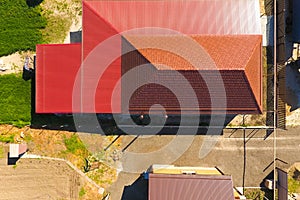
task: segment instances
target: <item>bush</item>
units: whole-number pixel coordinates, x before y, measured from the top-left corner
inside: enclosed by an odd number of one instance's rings
[[[0,142],[9,143],[14,143],[14,136],[16,135],[0,135]]]
[[[66,138],[66,136],[64,136],[64,142],[67,149],[68,150],[66,151],[71,153],[76,154],[77,151],[81,151],[83,152],[87,151],[85,146],[82,142],[78,137],[76,134],[73,134],[70,138]]]
[[[0,124],[11,124],[20,127],[30,124],[31,116],[31,85],[30,81],[23,81],[21,74],[9,74],[7,75],[1,75],[0,78]]]
[[[86,192],[83,187],[82,187],[79,192],[79,197],[83,197],[86,193]]]
[[[4,158],[4,147],[0,145],[0,158]]]
[[[35,50],[36,43],[43,43],[41,29],[45,28],[46,24],[46,19],[41,16],[41,6],[30,7],[27,5],[25,0],[1,0],[0,3],[0,56],[8,55],[17,51],[26,50]]]

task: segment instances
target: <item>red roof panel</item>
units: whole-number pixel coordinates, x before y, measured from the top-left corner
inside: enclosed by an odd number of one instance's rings
[[[36,113],[56,113],[72,112],[72,95],[75,78],[80,67],[81,59],[81,44],[62,44],[58,45],[37,45],[36,52]]]
[[[83,3],[87,5],[102,17],[119,32],[127,31],[132,29],[150,27],[156,27],[174,30],[186,34],[215,34],[219,35],[236,34],[260,34],[259,1],[247,0],[238,1],[228,0],[186,0],[188,1],[172,0],[142,1],[133,1],[85,0]]]
[[[103,73],[102,76],[97,76],[97,65],[94,65],[93,70],[87,70],[85,65],[81,66],[81,44],[64,44],[60,45],[38,45],[37,48],[36,73],[36,113],[74,113],[78,112],[89,113],[112,113],[112,91],[116,92],[114,108],[115,108],[114,112],[120,112],[120,88],[115,88],[116,83],[120,78],[120,59],[115,60]],[[76,77],[79,82],[79,88],[75,89]],[[93,99],[94,104],[90,103]]]

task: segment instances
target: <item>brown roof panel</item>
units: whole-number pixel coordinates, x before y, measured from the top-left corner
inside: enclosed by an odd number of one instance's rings
[[[149,179],[149,192],[148,194],[149,200],[203,200],[234,200],[233,184],[231,176],[222,176],[218,175],[214,176],[206,175],[178,175],[156,174],[150,174]]]

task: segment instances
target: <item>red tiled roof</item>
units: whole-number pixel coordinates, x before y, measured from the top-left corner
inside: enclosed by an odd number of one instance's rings
[[[190,59],[189,56],[193,54],[193,48],[191,53],[185,54],[188,58],[184,58],[172,52],[177,46],[188,52],[191,44],[185,43],[187,37],[177,36],[131,36],[125,35],[123,42],[123,46],[130,46],[132,53],[122,56],[122,67],[124,75],[131,68],[150,62],[153,69],[146,72],[139,72],[131,79],[131,83],[122,82],[122,89],[123,99],[129,98],[123,96],[128,94],[127,87],[134,82],[138,82],[142,80],[140,77],[155,77],[153,79],[176,86],[184,96],[185,106],[180,105],[175,95],[169,89],[157,84],[147,84],[137,89],[130,99],[130,111],[139,113],[148,111],[153,104],[162,104],[169,113],[189,113],[193,112],[210,113],[211,111],[233,113],[261,113],[262,109],[261,80],[261,36],[246,35],[240,36],[192,36],[192,39],[198,43],[204,51],[194,55],[195,58]],[[183,75],[192,87],[196,94],[199,106],[195,107],[194,101],[188,91],[180,75]],[[223,83],[226,94],[215,94],[211,96],[210,92],[216,92],[220,86],[217,81]],[[226,105],[212,105],[211,98],[222,103],[222,98],[226,98]],[[209,85],[205,80],[216,80]],[[192,65],[190,61],[191,59],[197,66]],[[171,72],[176,69],[179,73]],[[164,48],[164,50],[154,48]],[[137,84],[142,86],[142,82]],[[145,46],[150,48],[143,49]],[[123,107],[124,112],[127,109]]]
[[[170,67],[175,70],[211,70],[215,69],[222,70],[244,70],[257,47],[260,47],[261,41],[261,35],[245,35],[209,36],[205,35],[189,36],[178,35],[164,36],[148,36],[124,35],[125,38],[150,62],[160,70],[168,69],[166,66]],[[197,66],[193,66],[188,60],[196,61]],[[191,45],[198,46],[199,50],[191,49]],[[256,71],[259,66],[259,63],[258,66],[252,66]],[[214,62],[213,67],[210,61]],[[212,59],[204,58],[208,56]],[[196,56],[192,59],[193,54]],[[151,47],[145,49],[143,47]],[[196,50],[198,54],[194,54]],[[176,47],[180,48],[177,51]],[[201,50],[205,50],[202,53]]]

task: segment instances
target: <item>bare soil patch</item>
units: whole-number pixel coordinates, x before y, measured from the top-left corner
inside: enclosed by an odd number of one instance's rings
[[[1,195],[0,199],[71,199],[78,199],[79,192],[79,188],[83,185],[83,181],[78,174],[71,169],[66,163],[57,161],[38,159],[22,159],[14,166],[0,166],[0,187]]]

